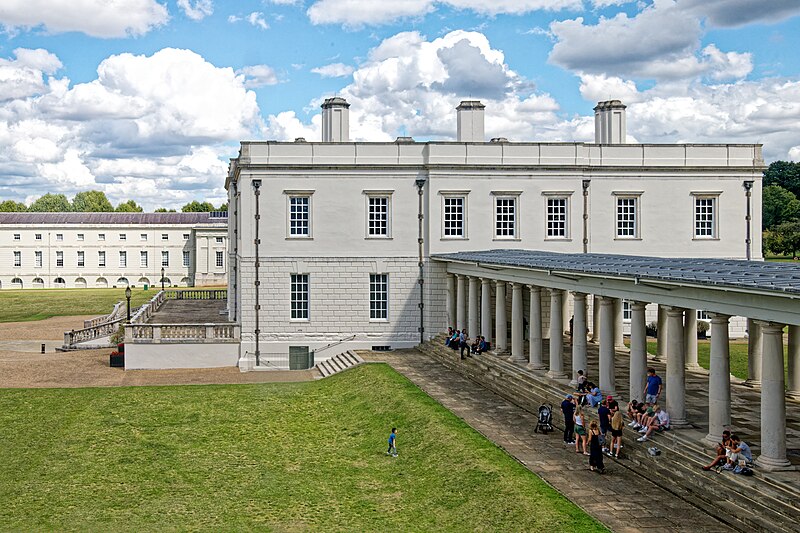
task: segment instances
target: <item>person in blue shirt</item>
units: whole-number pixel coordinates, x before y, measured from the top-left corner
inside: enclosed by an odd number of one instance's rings
[[[585,396],[589,402],[591,407],[597,407],[602,401],[602,395],[599,388],[596,387],[591,390],[591,392]]]
[[[752,463],[753,459],[750,447],[735,434],[731,436],[731,443],[729,447],[730,453],[728,459],[728,464],[724,467],[727,469],[734,469],[738,462],[743,459],[748,463]]]
[[[646,403],[653,405],[657,404],[662,392],[662,379],[656,375],[655,369],[651,367],[647,371],[646,385],[644,391]]]
[[[388,448],[386,454],[394,457],[398,456],[396,445],[397,429],[393,427],[390,435],[388,439]]]

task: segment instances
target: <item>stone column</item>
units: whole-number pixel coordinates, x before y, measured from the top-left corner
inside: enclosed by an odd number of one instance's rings
[[[768,471],[790,469],[792,464],[786,459],[786,431],[784,374],[782,329],[784,325],[768,322],[759,322],[762,338],[761,406],[761,454],[756,461],[759,466]]]
[[[461,275],[456,275],[456,283],[457,287],[456,296],[456,330],[462,330],[466,327],[465,306],[466,299],[465,290],[465,276]]]
[[[455,282],[455,277],[451,274],[447,274],[446,308],[447,310],[447,323],[448,327],[456,327],[456,305]]]
[[[792,325],[788,327],[788,388],[787,395],[795,399],[800,399],[800,326]]]
[[[586,333],[587,325],[586,293],[573,292],[574,314],[572,344],[572,378],[570,385],[577,386],[577,370],[586,370],[587,356],[587,337]]]
[[[670,416],[671,424],[675,426],[687,426],[685,399],[685,363],[684,350],[685,346],[684,331],[684,309],[676,307],[666,307],[668,325],[667,354],[666,398],[667,402],[667,411]]]
[[[569,322],[571,317],[570,313],[569,304],[569,291],[562,291],[562,324],[563,328],[562,333],[569,333]]]
[[[495,343],[497,352],[501,352],[507,350],[507,326],[506,307],[505,282],[497,281],[496,286],[495,326],[496,328]]]
[[[687,370],[699,370],[698,357],[697,326],[697,311],[693,309],[686,309],[684,322],[685,354],[685,363]]]
[[[511,283],[512,293],[512,322],[511,326],[512,332],[512,338],[511,361],[519,363],[526,363],[526,358],[524,357],[523,306],[522,284],[518,283]]]
[[[563,300],[563,291],[559,289],[551,289],[550,324],[550,336],[549,371],[547,375],[552,378],[564,378],[568,376],[563,369],[563,314],[562,310]]]
[[[629,399],[637,399],[644,402],[643,394],[647,364],[646,318],[645,314],[646,302],[631,301],[631,308],[632,313],[631,322],[630,368],[629,385]]]
[[[484,277],[481,282],[481,329],[480,334],[484,336],[487,342],[491,343],[492,341],[491,294],[490,285],[491,281]]]
[[[668,326],[666,310],[665,306],[661,305],[658,305],[657,326],[657,343],[656,360],[662,360],[666,359],[668,331],[667,330]]]
[[[748,378],[744,384],[753,387],[757,387],[761,385],[762,360],[762,337],[759,323],[752,319],[748,318],[747,322],[748,334]]]
[[[599,339],[600,343],[599,352],[599,386],[603,394],[607,394],[616,395],[615,386],[615,368],[614,325],[615,321],[614,304],[614,298],[602,297],[600,300],[600,332]]]
[[[709,373],[709,431],[705,439],[712,445],[721,442],[723,430],[730,426],[731,420],[730,364],[729,353],[729,315],[711,314],[711,347]]]
[[[547,368],[543,361],[542,319],[541,294],[541,289],[537,286],[530,286],[530,333],[529,340],[530,344],[529,351],[529,368],[536,370]]]
[[[479,281],[477,277],[471,276],[469,278],[468,309],[468,333],[472,339],[475,339],[478,334],[478,283]]]
[[[621,298],[614,298],[614,345],[616,349],[626,350],[627,349],[624,344],[623,323],[623,303]]]
[[[590,341],[596,344],[599,342],[600,332],[600,301],[601,297],[593,294],[592,301],[592,332]]]

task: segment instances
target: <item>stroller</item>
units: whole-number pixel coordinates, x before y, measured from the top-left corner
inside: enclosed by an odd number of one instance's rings
[[[553,408],[552,404],[542,404],[538,410],[538,420],[534,432],[537,433],[541,430],[545,434],[554,430],[552,423],[552,416]]]

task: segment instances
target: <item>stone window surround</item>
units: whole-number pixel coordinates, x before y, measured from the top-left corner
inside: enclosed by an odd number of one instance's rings
[[[365,239],[370,240],[374,239],[381,240],[392,240],[392,196],[395,190],[374,190],[366,189],[361,191],[365,198]],[[386,235],[378,234],[370,234],[370,200],[374,198],[387,198],[386,213],[387,217],[386,224],[387,222]]]
[[[315,190],[311,189],[307,190],[284,189],[283,193],[286,197],[286,240],[292,240],[296,239],[305,240],[313,240],[313,195]],[[304,197],[308,199],[308,210],[307,217],[308,231],[306,235],[295,235],[291,234],[291,199],[299,197]]]
[[[716,191],[691,191],[689,194],[691,198],[691,228],[693,241],[713,241],[720,240],[719,229],[719,214],[720,210],[719,205],[719,200],[723,192],[718,190]],[[696,227],[697,221],[697,200],[701,199],[709,199],[713,200],[712,222],[712,236],[698,236]]]
[[[511,191],[497,190],[490,193],[493,197],[492,216],[492,241],[521,241],[520,221],[521,205],[520,199],[523,191],[517,190]],[[514,199],[514,228],[513,235],[509,236],[497,236],[497,204],[498,200],[509,200]]]
[[[568,242],[572,240],[571,235],[571,215],[572,211],[571,206],[571,199],[575,191],[563,190],[556,190],[552,191],[541,191],[544,198],[544,207],[543,211],[544,221],[544,240],[549,241],[563,241]],[[565,199],[565,236],[548,236],[548,201],[552,199]]]
[[[310,322],[310,275],[307,273],[292,273],[290,276],[290,322]],[[297,307],[297,311],[301,316],[303,309],[303,301],[305,304],[305,316],[292,317],[296,310],[292,308]],[[295,300],[295,296],[303,296],[303,300],[299,299]]]
[[[641,233],[641,197],[645,191],[612,191],[613,204],[612,209],[614,214],[612,231],[614,235],[614,240],[624,240],[628,241],[635,240],[642,240]],[[635,221],[634,236],[619,236],[618,231],[619,216],[618,209],[618,201],[621,199],[634,199],[634,215]]]
[[[390,278],[388,273],[371,273],[369,278],[370,286],[370,322],[389,322],[390,296]],[[378,317],[373,317],[373,310],[383,313],[386,316]],[[381,291],[373,290],[375,287],[385,284],[385,291]],[[382,309],[376,308],[373,306],[382,303],[386,307]],[[377,300],[372,298],[376,295],[380,297]],[[380,275],[384,279],[377,279]]]
[[[468,227],[468,196],[472,190],[441,190],[437,193],[442,197],[441,206],[441,235],[440,240],[469,240]],[[445,201],[452,198],[461,198],[463,202],[462,211],[462,236],[445,235]]]

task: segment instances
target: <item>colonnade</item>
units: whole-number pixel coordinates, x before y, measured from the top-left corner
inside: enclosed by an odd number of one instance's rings
[[[470,336],[482,335],[494,345],[494,352],[535,371],[545,371],[548,377],[556,379],[571,378],[570,384],[575,385],[577,370],[587,368],[587,336],[590,331],[586,292],[571,292],[573,300],[572,376],[564,370],[563,342],[566,290],[479,277],[448,274],[447,308],[450,322],[455,318],[455,328],[467,330]],[[800,398],[800,326],[789,326],[789,393],[785,392],[783,356],[783,324],[748,319],[750,378],[747,383],[761,388],[761,453],[756,462],[767,471],[791,468],[786,453],[785,396]],[[688,427],[686,400],[686,371],[699,369],[697,354],[697,310],[659,304],[658,316],[657,359],[666,360],[665,393],[667,410],[674,428]],[[731,413],[729,330],[730,315],[709,312],[711,323],[711,341],[708,398],[709,412],[707,442],[720,443],[723,430],[731,426]],[[591,340],[599,345],[599,367],[598,384],[603,394],[619,395],[615,371],[615,360],[622,343],[622,299],[593,295]],[[647,366],[646,306],[649,302],[631,301],[630,376],[625,397],[642,399]],[[529,345],[526,357],[524,340],[525,292],[528,296]],[[549,329],[543,322],[542,297],[550,298]],[[510,351],[508,343],[507,295],[511,292]],[[549,360],[544,362],[544,331],[549,331]],[[492,287],[494,287],[494,325],[492,329]]]

